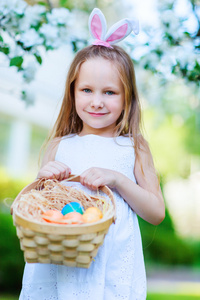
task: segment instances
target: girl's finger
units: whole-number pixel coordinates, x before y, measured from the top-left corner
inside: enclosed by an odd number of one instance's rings
[[[58,180],[63,180],[64,178],[68,178],[71,171],[66,165],[56,163],[50,162],[40,170],[37,177],[40,178],[50,178],[50,179],[54,178]]]
[[[51,179],[54,178],[54,174],[50,171],[46,170],[43,171],[38,173],[37,179],[38,178],[47,178]]]
[[[63,171],[62,173],[61,171],[60,178],[59,180],[63,180],[68,178],[71,173],[71,171],[68,167],[68,169]]]

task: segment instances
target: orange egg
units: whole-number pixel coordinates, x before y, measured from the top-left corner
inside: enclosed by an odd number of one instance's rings
[[[85,223],[93,223],[99,221],[101,218],[97,215],[90,213],[84,213],[83,215],[83,219]]]
[[[48,210],[42,214],[42,218],[46,221],[52,223],[58,223],[60,219],[64,218],[63,217],[62,213],[60,211],[54,210]]]
[[[96,207],[90,207],[86,209],[84,214],[88,214],[86,213],[92,214],[99,217],[100,219],[104,216],[103,215],[100,209]]]
[[[77,212],[71,212],[69,213],[64,216],[63,215],[62,223],[67,224],[80,224],[84,223],[83,215]]]

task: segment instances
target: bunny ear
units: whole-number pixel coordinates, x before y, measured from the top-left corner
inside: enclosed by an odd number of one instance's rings
[[[123,19],[112,26],[108,31],[105,37],[105,41],[111,44],[117,43],[118,42],[122,40],[131,33],[132,30],[135,34],[138,34],[139,30],[139,24],[137,20]]]
[[[90,15],[89,20],[89,29],[91,34],[94,39],[102,40],[103,41],[105,39],[105,35],[107,30],[107,27],[106,20],[103,14],[100,9],[96,8],[95,8]]]
[[[138,19],[127,19],[128,23],[129,21],[132,27],[132,30],[136,36],[139,32],[139,23]]]

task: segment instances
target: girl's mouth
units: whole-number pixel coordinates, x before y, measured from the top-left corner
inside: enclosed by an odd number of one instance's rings
[[[98,113],[92,112],[88,112],[91,116],[96,117],[100,117],[105,115],[108,113]]]

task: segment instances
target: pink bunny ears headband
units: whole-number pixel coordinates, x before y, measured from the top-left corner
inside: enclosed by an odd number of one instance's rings
[[[95,40],[92,45],[99,45],[111,48],[113,47],[111,45],[116,43],[126,38],[131,32],[132,31],[136,34],[140,33],[139,32],[139,24],[138,20],[125,19],[123,19],[116,23],[107,31],[107,25],[105,17],[99,8],[95,8],[90,15],[89,20],[89,29],[92,36]]]

